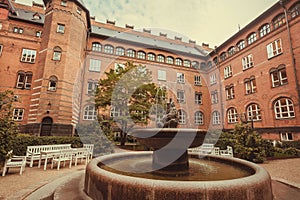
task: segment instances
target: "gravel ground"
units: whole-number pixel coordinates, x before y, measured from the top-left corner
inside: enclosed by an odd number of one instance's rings
[[[58,171],[55,169],[50,169],[50,165],[46,171],[45,171],[36,167],[36,166],[32,168],[26,167],[25,172],[20,177],[19,173],[19,169],[10,169],[8,174],[4,177],[0,176],[0,200],[7,200],[22,199],[27,196],[31,192],[48,183],[60,177],[65,176],[70,173],[75,171],[84,170],[86,165],[82,164],[75,167],[74,165],[70,170],[68,167],[63,167]],[[263,167],[268,170],[272,178],[272,179],[281,181],[282,182],[290,184],[296,187],[300,188],[300,176],[299,172],[300,166],[300,158],[294,158],[296,159],[275,160],[271,161],[267,161],[263,164],[259,164]]]

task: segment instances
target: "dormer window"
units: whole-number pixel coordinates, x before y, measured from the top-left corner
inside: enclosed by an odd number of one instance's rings
[[[41,17],[38,13],[36,13],[34,14],[32,19],[34,20],[38,20],[42,18]]]
[[[67,2],[68,1],[62,0],[60,5],[66,7],[67,6]]]

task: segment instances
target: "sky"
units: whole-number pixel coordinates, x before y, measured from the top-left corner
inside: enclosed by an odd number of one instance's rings
[[[116,22],[116,25],[123,27],[127,24],[132,25],[138,30],[142,30],[143,28],[152,29],[152,33],[159,34],[159,32],[168,33],[168,37],[172,38],[176,35],[182,37],[184,41],[190,40],[195,40],[197,44],[208,43],[210,47],[219,46],[237,32],[239,29],[244,27],[263,12],[275,4],[279,0],[190,0],[105,0],[82,0],[90,11],[90,15],[96,17],[96,21],[104,22],[108,19]],[[16,0],[16,2],[31,3],[31,0]],[[35,0],[35,2],[42,2],[42,0]]]

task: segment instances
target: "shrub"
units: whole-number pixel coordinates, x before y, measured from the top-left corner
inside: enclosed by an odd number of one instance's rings
[[[295,148],[300,150],[300,140],[295,140],[297,141],[285,141],[281,142],[281,147],[285,149],[288,148]]]

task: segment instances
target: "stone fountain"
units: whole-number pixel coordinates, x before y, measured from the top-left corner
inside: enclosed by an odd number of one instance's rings
[[[166,115],[162,118],[162,123],[158,123],[158,128],[133,130],[130,134],[135,137],[143,145],[149,147],[152,151],[119,153],[100,157],[93,160],[87,165],[86,172],[84,190],[91,199],[116,200],[186,200],[200,199],[245,200],[269,200],[273,199],[270,177],[266,170],[255,164],[240,159],[217,156],[212,156],[200,157],[196,154],[188,154],[186,148],[200,146],[203,142],[206,134],[206,130],[176,128],[178,124],[178,114],[173,102],[168,103]]]

